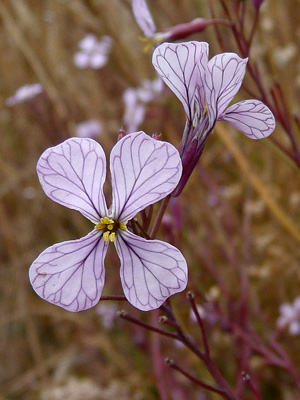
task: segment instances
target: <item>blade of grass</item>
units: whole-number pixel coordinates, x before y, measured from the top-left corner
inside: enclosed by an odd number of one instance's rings
[[[225,129],[219,124],[215,130],[232,155],[244,174],[249,180],[258,194],[259,194],[274,216],[283,227],[300,243],[300,231],[298,227],[281,207],[274,199],[267,189],[258,176],[251,168],[245,156]]]

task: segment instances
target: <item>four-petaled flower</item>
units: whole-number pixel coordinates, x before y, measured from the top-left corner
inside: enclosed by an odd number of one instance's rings
[[[229,104],[240,88],[245,74],[247,59],[242,59],[234,53],[226,53],[218,54],[208,61],[208,43],[193,41],[178,44],[164,43],[157,47],[153,54],[153,64],[160,76],[181,101],[186,113],[187,121],[181,144],[180,152],[183,164],[183,174],[180,187],[175,190],[179,194],[200,157],[206,140],[218,120],[226,121],[252,139],[260,139],[269,136],[275,128],[275,119],[270,109],[259,100],[247,100],[241,101],[227,108]]]
[[[277,321],[277,324],[278,328],[283,329],[287,327],[289,328],[289,333],[292,335],[299,335],[300,333],[300,297],[297,297],[292,304],[288,303],[284,303],[280,306],[279,311],[280,309],[280,316]]]
[[[108,210],[103,192],[103,188],[106,172],[106,159],[102,147],[91,138],[71,138],[60,144],[45,151],[38,161],[37,170],[41,184],[46,194],[53,200],[65,206],[79,211],[95,225],[94,229],[83,238],[56,244],[46,249],[31,265],[29,274],[32,286],[38,295],[50,302],[71,311],[79,311],[92,307],[99,301],[104,283],[104,260],[109,242],[114,242],[116,249],[121,261],[120,275],[124,293],[130,303],[141,310],[148,310],[157,308],[171,295],[183,290],[187,283],[187,264],[181,252],[171,245],[159,240],[147,240],[134,234],[127,229],[127,223],[140,211],[171,193],[178,183],[182,172],[181,160],[177,150],[169,143],[155,140],[141,131],[124,136],[113,148],[110,157],[110,165],[112,188],[112,205]]]
[[[78,45],[81,50],[74,54],[73,60],[76,66],[81,69],[88,68],[99,69],[106,65],[111,48],[112,48],[113,40],[110,36],[104,35],[99,41],[94,34],[88,34],[80,41]]]

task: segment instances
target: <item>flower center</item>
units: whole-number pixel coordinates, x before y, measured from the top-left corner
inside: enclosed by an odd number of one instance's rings
[[[115,238],[115,235],[118,229],[122,230],[126,229],[126,224],[121,222],[115,221],[107,217],[103,217],[105,218],[101,218],[99,223],[95,226],[95,228],[101,230],[105,230],[104,234],[103,232],[103,237],[105,241],[107,241],[114,242]]]

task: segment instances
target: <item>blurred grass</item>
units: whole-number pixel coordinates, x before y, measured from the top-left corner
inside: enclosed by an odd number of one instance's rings
[[[104,128],[99,140],[107,152],[116,141],[123,115],[122,93],[128,86],[139,86],[143,80],[155,77],[150,53],[143,53],[143,44],[137,38],[142,35],[132,17],[129,1],[113,0],[68,1],[0,0],[0,47],[2,56],[0,63],[0,125],[1,129],[0,162],[0,355],[3,367],[0,374],[0,399],[41,399],[46,388],[62,385],[71,377],[86,378],[99,387],[106,387],[113,381],[119,388],[128,387],[128,398],[157,399],[154,374],[149,358],[152,336],[122,321],[117,321],[111,330],[105,331],[94,309],[80,314],[71,314],[43,301],[33,293],[28,280],[28,267],[42,250],[53,243],[83,236],[92,227],[81,215],[54,203],[45,196],[36,177],[35,164],[43,150],[75,134],[76,123],[92,118],[102,121]],[[262,193],[254,190],[249,181],[249,173],[234,162],[229,146],[223,143],[217,135],[211,135],[199,166],[178,202],[184,227],[171,238],[187,258],[191,272],[189,287],[202,294],[214,296],[225,311],[228,306],[224,299],[229,294],[233,299],[241,297],[240,284],[241,268],[250,278],[249,309],[253,325],[266,339],[275,327],[279,304],[299,296],[299,235],[285,229],[272,207],[266,207]],[[251,53],[263,72],[266,85],[274,76],[282,83],[291,113],[299,111],[300,80],[299,59],[299,1],[288,0],[273,7],[270,0],[263,9],[259,28]],[[235,132],[224,124],[220,128],[230,134],[251,168],[298,232],[300,208],[299,172],[267,141],[252,141]],[[151,108],[142,128],[148,133],[162,133],[162,139],[178,144],[184,124],[184,114],[178,101],[167,91]],[[107,34],[114,38],[114,47],[108,63],[102,70],[77,70],[72,61],[78,42],[86,33]],[[186,0],[154,0],[149,3],[159,30],[197,17],[209,15],[206,1]],[[209,326],[212,353],[230,380],[234,375],[235,344],[224,330]],[[287,375],[273,367],[265,372],[265,399],[298,399]],[[4,101],[24,84],[40,82],[47,92],[32,101],[8,108]],[[209,380],[203,367],[188,353],[163,340],[163,355],[181,359],[184,365]],[[105,294],[121,294],[117,257],[111,250],[106,262],[107,274]],[[170,387],[182,386],[189,399],[196,399],[198,389],[185,380],[166,371],[166,378]],[[300,364],[299,340],[283,333],[281,340],[296,365]],[[212,26],[202,34],[194,35],[193,39],[209,41],[211,57],[218,51]],[[223,27],[222,33],[227,51],[238,51],[231,37]],[[147,320],[151,317],[120,303],[119,308],[126,307],[133,314]],[[274,134],[279,142],[287,143],[282,129],[279,125]],[[171,301],[180,304],[185,301],[184,294],[179,294]],[[284,50],[289,44],[296,50],[285,56]],[[252,359],[254,367],[261,365],[261,358]],[[215,0],[216,13],[221,16],[221,9]],[[189,326],[185,310],[181,318]],[[122,397],[117,388],[112,398]],[[94,398],[109,398],[103,392]],[[237,98],[248,98],[242,90]],[[211,265],[217,266],[217,278]],[[261,315],[267,316],[263,324]],[[251,1],[247,1],[250,13]]]

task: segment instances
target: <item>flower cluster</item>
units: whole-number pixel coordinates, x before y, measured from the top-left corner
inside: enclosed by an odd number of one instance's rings
[[[29,274],[32,285],[38,295],[52,303],[71,311],[80,311],[92,307],[99,301],[104,283],[104,260],[109,242],[114,243],[121,262],[120,276],[124,293],[130,303],[141,310],[149,310],[157,308],[171,295],[183,290],[187,283],[187,267],[185,259],[178,249],[169,244],[159,240],[147,240],[132,233],[128,228],[130,220],[140,211],[163,198],[173,191],[180,179],[182,168],[179,153],[171,144],[153,139],[142,131],[124,136],[113,148],[110,157],[110,167],[112,186],[112,206],[107,208],[103,188],[106,172],[106,161],[104,151],[98,143],[91,139],[72,138],[44,152],[38,161],[37,170],[41,184],[46,194],[53,200],[69,208],[77,210],[94,224],[94,229],[83,238],[60,243],[47,248],[31,265]]]
[[[247,59],[242,59],[234,53],[226,53],[218,54],[208,61],[208,43],[192,41],[190,42],[174,44],[170,43],[164,43],[157,47],[153,54],[153,64],[159,75],[183,104],[187,119],[185,130],[182,139],[180,151],[183,164],[183,174],[181,182],[174,195],[179,195],[201,155],[206,140],[218,120],[226,121],[250,138],[259,139],[269,136],[275,128],[275,119],[268,107],[258,100],[245,100],[237,103],[227,108],[229,104],[240,88],[245,74]]]
[[[113,39],[110,36],[106,35],[101,38],[99,41],[94,34],[88,34],[78,44],[80,51],[76,52],[73,59],[74,63],[77,67],[82,69],[85,68],[99,69],[103,67],[107,63],[109,54],[113,43]]]

